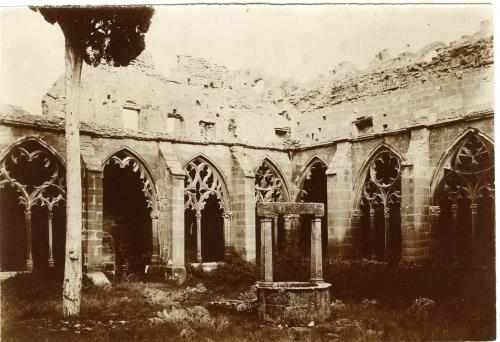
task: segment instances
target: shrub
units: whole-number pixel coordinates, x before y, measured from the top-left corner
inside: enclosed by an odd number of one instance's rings
[[[199,283],[194,287],[190,287],[175,289],[170,289],[167,291],[163,289],[151,287],[147,287],[142,290],[143,295],[144,295],[149,303],[153,305],[160,305],[166,307],[176,305],[187,300],[194,295],[198,294],[202,294],[207,292],[207,290],[203,284]]]
[[[212,290],[218,291],[222,291],[226,289],[236,290],[253,285],[257,281],[258,275],[258,270],[255,264],[244,260],[239,254],[232,252],[226,256],[225,261],[214,270],[207,272],[204,271],[200,268],[195,268],[188,265],[187,270],[187,285],[193,285],[199,283],[203,283]]]
[[[218,333],[223,331],[229,326],[230,322],[226,316],[220,315],[213,317],[210,314],[207,309],[201,306],[193,306],[195,307],[165,309],[157,313],[155,317],[149,319],[150,323],[154,325],[163,324],[169,325],[176,329],[181,337],[190,337],[196,333],[205,332],[213,332]]]

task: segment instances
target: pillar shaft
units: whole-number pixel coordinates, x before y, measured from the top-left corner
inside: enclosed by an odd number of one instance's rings
[[[273,250],[272,229],[272,225],[273,219],[269,217],[260,217],[261,235],[261,254],[260,277],[262,281],[267,282],[273,282],[273,271],[272,258]]]
[[[477,228],[478,220],[478,204],[476,203],[471,203],[470,207],[471,211],[471,252],[470,254],[473,259],[475,259],[478,253],[477,238],[477,234],[478,226]]]
[[[48,248],[49,246],[48,255],[48,264],[49,268],[53,268],[54,267],[53,248],[53,212],[51,208],[49,208],[48,213]]]
[[[156,211],[152,211],[150,214],[151,219],[152,233],[152,253],[151,264],[156,265],[160,264],[160,252],[159,231],[159,213]]]
[[[32,246],[32,242],[31,233],[32,233],[31,210],[29,209],[25,209],[25,217],[26,239],[27,243],[26,248],[26,270],[30,273],[33,269]]]
[[[358,255],[357,256],[361,254],[361,244],[359,240],[360,239],[361,221],[363,213],[362,210],[356,209],[352,211],[351,220],[351,229],[353,233],[354,240],[354,245],[356,246],[355,251],[355,255]]]
[[[323,282],[322,263],[322,248],[321,233],[321,229],[322,217],[315,217],[311,222],[311,282]]]
[[[384,207],[384,251],[386,260],[389,260],[390,256],[389,250],[391,241],[390,240],[390,208],[388,207]]]
[[[224,234],[224,247],[225,255],[229,255],[232,248],[231,227],[231,221],[232,215],[230,212],[226,212],[223,214]]]
[[[452,243],[453,257],[456,258],[458,257],[459,248],[458,243],[458,219],[460,208],[458,204],[452,204],[451,208],[452,214],[453,235]]]
[[[374,208],[370,208],[369,212],[370,226],[370,235],[369,240],[370,238],[370,243],[371,259],[374,259],[375,257],[375,247],[376,249],[375,242],[375,210]]]
[[[197,262],[201,263],[202,261],[202,254],[201,235],[201,213],[197,212],[196,215],[196,220],[197,228],[196,226],[197,236],[197,252],[196,259],[197,257]]]
[[[277,216],[273,216],[273,249],[274,253],[277,253],[278,251],[278,216],[276,215]]]
[[[186,277],[185,262],[185,231],[184,222],[185,218],[184,216],[185,212],[184,203],[184,174],[176,174],[172,176],[172,200],[171,205],[172,209],[172,229],[171,227],[172,235],[171,251],[172,259],[172,273],[177,279],[178,283],[183,283]]]
[[[431,223],[431,229],[432,245],[431,252],[434,258],[438,259],[440,255],[440,214],[441,210],[440,206],[429,206],[429,212]]]

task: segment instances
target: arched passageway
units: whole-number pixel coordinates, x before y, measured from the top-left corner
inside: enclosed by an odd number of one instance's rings
[[[432,229],[438,233],[433,236],[438,237],[438,255],[442,261],[494,265],[495,249],[495,219],[494,196],[494,168],[493,147],[486,141],[476,134],[469,134],[458,143],[449,156],[442,171],[442,178],[434,194],[434,202],[439,208],[439,217]]]
[[[106,237],[103,241],[103,248],[113,252],[116,267],[119,272],[144,272],[146,265],[150,265],[153,252],[153,243],[151,211],[154,204],[154,187],[150,176],[139,160],[126,150],[122,150],[110,157],[104,167],[103,188],[103,230]]]
[[[185,168],[186,175],[185,180],[185,253],[187,262],[218,262],[223,260],[227,247],[226,245],[229,239],[230,230],[228,220],[224,220],[228,213],[226,200],[227,196],[227,191],[220,174],[210,163],[201,157],[197,157],[188,163]]]
[[[65,220],[65,188],[64,167],[60,159],[47,147],[35,139],[26,139],[11,147],[0,162],[0,249],[1,271],[15,271],[51,268],[55,267],[59,268],[64,266]]]
[[[315,158],[303,172],[303,178],[299,197],[299,201],[304,202],[324,203],[325,215],[322,219],[321,229],[323,257],[326,257],[328,244],[328,227],[327,192],[327,180],[326,175],[327,165],[321,160]],[[300,219],[300,229],[299,233],[300,249],[305,256],[310,255],[311,220],[314,218],[309,215],[302,215]]]
[[[359,228],[361,237],[361,255],[366,258],[380,260],[384,260],[390,262],[398,262],[401,257],[402,248],[401,239],[401,166],[400,159],[393,152],[386,149],[380,149],[371,159],[367,165],[366,173],[362,187],[362,192],[359,204],[359,208],[361,215]]]

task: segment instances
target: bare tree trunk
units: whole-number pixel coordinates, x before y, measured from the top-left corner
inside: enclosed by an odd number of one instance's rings
[[[65,261],[63,292],[63,316],[74,316],[80,314],[80,306],[82,275],[82,196],[80,154],[79,119],[78,114],[81,72],[83,59],[80,53],[75,52],[66,38],[65,53],[65,76],[66,98],[65,121],[66,163],[66,186],[67,190],[66,225],[66,238]]]

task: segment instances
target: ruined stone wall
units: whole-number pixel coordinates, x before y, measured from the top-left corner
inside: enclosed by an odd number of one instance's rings
[[[122,116],[123,107],[139,111],[140,122],[137,131],[167,133],[173,136],[212,141],[219,140],[280,145],[289,137],[285,135],[277,136],[274,128],[290,127],[291,119],[286,109],[293,106],[283,101],[267,101],[268,97],[283,98],[274,90],[275,82],[263,80],[261,75],[254,71],[229,72],[225,67],[207,61],[187,56],[179,57],[179,64],[167,78],[156,71],[146,51],[128,67],[114,67],[103,65],[95,68],[84,65],[82,72],[82,88],[80,106],[83,121],[93,122],[117,128],[123,127]],[[41,100],[45,115],[62,117],[64,112],[64,81],[61,77]]]
[[[418,123],[430,123],[451,118],[464,116],[493,108],[492,67],[493,60],[492,37],[481,31],[474,36],[465,38],[446,47],[442,44],[432,44],[425,49],[426,53],[415,54],[411,59],[405,55],[383,61],[370,67],[365,71],[355,71],[339,77],[337,72],[322,81],[320,85],[311,90],[297,92],[288,100],[299,109],[300,114],[296,118],[294,129],[296,139],[311,143],[359,136],[403,128]]]

